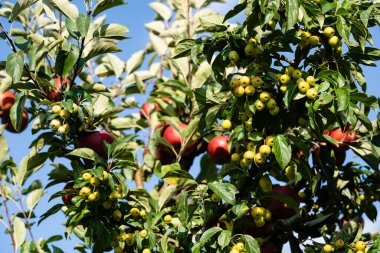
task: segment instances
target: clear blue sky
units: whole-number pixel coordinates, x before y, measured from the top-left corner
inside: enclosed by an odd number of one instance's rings
[[[107,12],[108,22],[115,22],[120,23],[126,26],[131,30],[127,35],[133,38],[123,41],[120,45],[124,52],[117,54],[121,59],[127,60],[131,54],[143,48],[149,40],[148,35],[144,27],[144,23],[151,21],[155,13],[148,7],[150,1],[142,0],[132,0],[128,5],[111,10]],[[5,135],[9,143],[10,148],[10,152],[17,163],[28,153],[27,147],[31,142],[33,137],[30,133],[30,127],[21,134],[13,134],[6,132]],[[64,216],[60,214],[52,217],[45,221],[39,226],[33,228],[35,239],[42,237],[46,239],[57,234],[63,235],[65,228],[62,224],[64,223]],[[379,73],[380,67],[374,68],[365,68],[365,72],[368,84],[368,93],[379,96],[380,92]],[[35,210],[36,215],[38,216],[58,202],[60,199],[47,203],[48,198],[55,192],[63,188],[63,184],[56,187],[52,187],[47,190],[47,194],[45,195]],[[3,233],[4,229],[0,224],[0,253],[5,253],[12,252],[10,237]],[[45,185],[47,182],[47,175],[52,168],[48,162],[40,171],[27,181],[27,184],[36,179],[40,179]],[[66,252],[73,252],[73,246],[79,242],[74,236],[71,240],[66,241],[64,240],[54,244],[61,248]],[[0,48],[2,48],[0,55],[1,59],[5,59],[8,52],[4,42],[0,40]],[[380,28],[372,35],[376,46],[380,49]],[[375,225],[366,220],[366,231],[380,230],[380,225]],[[224,14],[230,8],[226,5],[216,4],[212,7]],[[194,169],[191,170],[197,173],[199,161],[196,159]],[[82,1],[73,1],[80,6],[83,5]],[[351,151],[347,159],[353,159]],[[1,22],[6,25],[7,21],[1,18]],[[152,182],[146,186],[152,189]],[[230,6],[236,1],[228,1]],[[59,162],[65,162],[63,159]],[[130,187],[134,187],[133,183]]]

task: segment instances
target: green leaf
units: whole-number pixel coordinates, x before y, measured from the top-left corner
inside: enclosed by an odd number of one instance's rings
[[[212,182],[208,183],[208,187],[216,194],[222,199],[226,202],[232,205],[236,205],[236,201],[235,196],[238,192],[237,188],[233,185],[229,183],[225,183],[218,181],[214,181],[216,182]]]
[[[21,79],[23,71],[24,63],[24,53],[21,51],[17,51],[19,52],[9,54],[7,58],[6,65],[6,71],[8,75],[12,77],[12,82],[15,83],[16,83]]]
[[[89,148],[79,148],[77,149],[76,149],[67,154],[67,156],[74,156],[95,161],[97,155],[95,151]]]
[[[379,164],[380,160],[379,159],[379,155],[376,149],[373,144],[365,142],[361,142],[359,143],[351,143],[349,144],[350,148],[354,151],[354,153],[360,157],[370,166],[375,170],[379,169]]]
[[[227,26],[223,24],[224,22],[224,18],[222,15],[216,14],[210,14],[212,15],[205,16],[200,18],[200,22],[203,29],[208,32],[221,32],[227,30]]]
[[[88,60],[99,55],[110,53],[120,52],[121,50],[117,45],[117,44],[111,41],[99,40],[96,43],[92,44],[90,49],[86,57],[87,61]]]
[[[168,21],[170,18],[172,14],[172,10],[166,5],[162,3],[158,2],[153,2],[149,4],[149,5],[155,12],[165,20]]]
[[[289,30],[296,24],[298,19],[299,5],[299,1],[297,0],[286,0],[286,14],[287,20],[286,25],[286,29]]]
[[[166,187],[161,194],[158,200],[158,211],[161,211],[164,206],[168,201],[172,199],[172,197],[176,191],[177,187],[176,185],[170,185]]]
[[[29,159],[28,155],[27,157],[26,155],[21,161],[19,167],[17,171],[16,178],[16,183],[21,187],[23,185],[24,181],[27,171],[27,167]]]
[[[189,211],[188,196],[186,192],[185,192],[181,194],[177,203],[178,217],[181,222],[184,226],[189,222]]]
[[[112,24],[107,24],[103,25],[96,30],[94,31],[93,36],[95,38],[104,38],[122,40],[128,38],[124,35],[130,30],[128,28],[122,25],[114,23],[110,23]]]
[[[75,21],[79,15],[79,12],[77,7],[68,0],[50,0],[52,4],[54,4],[58,11],[62,13],[64,15],[69,18],[73,21]]]
[[[349,40],[351,30],[351,26],[350,25],[343,16],[338,16],[337,18],[337,22],[336,26],[338,32],[347,43]]]
[[[224,230],[219,234],[218,239],[218,244],[222,249],[226,247],[227,246],[228,246],[232,232],[228,230]]]
[[[171,57],[174,58],[174,59],[188,56],[191,54],[191,50],[192,48],[195,44],[195,40],[191,39],[185,39],[180,41],[179,41],[176,46],[174,52],[174,56]]]
[[[24,108],[27,96],[24,92],[22,92],[17,95],[15,102],[10,110],[10,116],[11,122],[15,130],[18,132],[20,131],[22,124]]]
[[[126,65],[127,73],[130,74],[132,73],[141,66],[144,60],[145,56],[145,50],[140,50],[132,55],[128,60]]]
[[[246,253],[260,253],[260,247],[256,240],[251,236],[249,235],[242,235],[241,238],[244,241],[245,245],[245,249]]]
[[[218,227],[212,227],[203,233],[200,239],[198,244],[195,244],[192,248],[192,252],[195,253],[199,253],[201,249],[206,243],[210,242],[210,240],[213,236],[222,231],[222,229]]]
[[[85,15],[81,13],[77,18],[76,21],[77,30],[79,31],[82,36],[86,37],[87,33],[88,32],[91,20],[89,16],[85,16]]]
[[[7,157],[9,148],[8,145],[6,138],[4,136],[0,136],[0,161],[2,161]]]
[[[338,102],[338,111],[343,111],[347,109],[349,104],[349,93],[348,89],[344,88],[338,88],[336,91],[337,98]]]
[[[21,219],[16,216],[15,216],[13,220],[13,231],[15,243],[15,248],[17,249],[24,243],[26,235],[26,229],[25,224]]]
[[[98,2],[93,11],[93,17],[97,16],[97,15],[106,10],[117,6],[125,5],[127,3],[123,1],[125,0],[102,0]]]
[[[274,153],[277,161],[281,168],[284,169],[289,163],[291,159],[292,151],[291,147],[288,142],[285,136],[281,135],[276,135],[274,138]]]
[[[29,209],[29,212],[33,212],[32,211],[37,204],[40,200],[42,196],[43,196],[45,192],[41,189],[36,189],[29,193],[28,198],[27,196],[26,204]]]
[[[16,19],[19,14],[33,4],[39,0],[19,0],[14,6],[12,10],[11,15],[9,17],[9,21],[12,22]]]

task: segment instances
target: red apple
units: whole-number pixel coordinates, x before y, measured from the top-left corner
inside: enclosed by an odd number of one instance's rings
[[[167,141],[177,150],[179,150],[181,146],[182,141],[184,141],[180,135],[180,133],[172,126],[168,126],[163,132],[163,133],[162,137]],[[180,131],[182,131],[187,125],[188,124],[180,123],[179,126]]]
[[[341,228],[347,224],[348,222],[348,220],[346,219],[342,219],[339,225],[340,227]],[[359,223],[360,223],[363,229],[364,229],[364,227],[365,223],[363,218],[361,216],[359,219]]]
[[[174,163],[175,162],[175,158],[173,154],[164,150],[163,148],[157,146],[155,154],[155,158],[161,162],[161,165],[165,165]]]
[[[272,216],[279,219],[286,219],[296,214],[295,210],[282,201],[275,199],[273,199],[270,205],[269,205],[267,209],[271,211]],[[272,192],[278,193],[293,198],[299,205],[300,201],[297,191],[296,191],[288,186],[275,186],[277,187],[273,187]]]
[[[344,147],[340,147],[336,149],[334,149],[335,160],[335,164],[339,167],[342,166],[346,158],[346,149]]]
[[[76,194],[66,194],[62,196],[62,200],[63,202],[66,206],[70,206],[73,205],[71,201],[72,199],[75,195]],[[64,190],[68,190],[75,189],[73,188],[74,184],[73,182],[72,182],[70,182],[65,185]]]
[[[228,149],[228,145],[229,137],[225,136],[216,136],[209,142],[207,150],[208,150],[208,153],[210,160],[217,164],[224,164],[229,162],[230,160],[230,153]]]
[[[95,132],[87,133],[79,138],[78,141],[78,146],[84,148],[90,148],[94,150],[99,156],[105,159],[107,159],[108,158],[107,153],[105,150],[104,142],[111,143],[115,140],[113,138],[108,132],[104,131],[98,131],[100,132]]]
[[[263,253],[280,253],[280,252],[277,247],[273,242],[268,242],[264,244],[260,247],[260,252]]]
[[[62,96],[61,91],[62,93],[62,85],[70,82],[70,80],[69,78],[55,77],[54,80],[56,87],[52,88],[52,91],[48,92],[47,95],[48,99],[52,101],[57,101],[61,100]]]
[[[24,131],[27,127],[29,118],[28,117],[28,113],[26,109],[25,108],[22,115],[22,119],[20,131],[17,131],[13,126],[10,118],[9,111],[4,111],[2,118],[2,124],[6,124],[6,130],[10,131],[11,132],[16,133]]]
[[[14,103],[16,98],[15,97],[14,93],[10,91],[5,91],[5,92],[0,94],[0,110],[6,111],[10,110]]]
[[[140,111],[140,114],[141,118],[148,118],[155,108],[155,105],[153,103],[147,102],[145,103],[144,103]]]
[[[348,130],[344,132],[339,128],[336,129],[330,132],[329,135],[334,139],[339,142],[351,142],[357,140],[356,131],[352,129],[352,126],[349,126]],[[348,149],[348,147],[347,145],[343,143],[339,143],[339,147],[344,147],[342,148]]]

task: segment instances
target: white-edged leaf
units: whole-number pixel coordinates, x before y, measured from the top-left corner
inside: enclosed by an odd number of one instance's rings
[[[19,165],[19,167],[17,171],[16,178],[16,183],[21,187],[23,184],[27,171],[28,164],[29,160],[29,158],[28,156],[24,156]]]
[[[163,56],[165,53],[168,47],[167,43],[161,38],[158,36],[152,33],[149,34],[150,40],[154,49],[157,53],[159,56]]]
[[[29,193],[29,194],[26,200],[26,204],[29,209],[29,212],[31,212],[40,200],[42,196],[43,196],[45,192],[41,189],[36,189]]]
[[[30,6],[34,3],[38,1],[39,0],[19,0],[14,6],[12,10],[12,12],[10,16],[9,17],[10,22],[13,22],[15,19],[19,14]]]
[[[12,77],[12,82],[15,83],[16,83],[21,79],[24,65],[24,53],[21,51],[17,51],[19,52],[9,54],[7,58],[6,65],[6,71],[8,75]]]
[[[237,188],[233,185],[229,183],[219,182],[221,181],[214,181],[216,182],[212,182],[208,183],[208,187],[217,195],[226,202],[232,205],[236,205],[236,201],[235,196],[238,192]]]
[[[96,155],[95,151],[89,148],[79,148],[77,149],[76,149],[67,154],[69,156],[74,156],[95,161]]]
[[[15,248],[17,249],[24,243],[26,235],[26,229],[25,224],[21,219],[16,216],[14,216],[13,223],[13,228],[15,244]]]
[[[127,69],[127,73],[130,74],[140,67],[144,60],[145,54],[145,50],[141,50],[135,53],[128,59],[126,69]]]
[[[93,17],[97,16],[97,15],[106,10],[117,6],[123,5],[127,4],[123,1],[125,0],[101,0],[100,2],[99,0],[93,11]]]
[[[162,3],[158,2],[153,2],[148,5],[155,11],[155,12],[165,20],[168,21],[170,18],[172,14],[172,10],[169,7]]]
[[[114,23],[110,23],[112,24],[107,24],[103,25],[96,30],[94,31],[93,36],[95,38],[101,38],[116,39],[120,40],[128,38],[124,35],[130,30],[128,28],[122,25]]]
[[[160,196],[158,200],[158,209],[159,211],[162,210],[162,209],[169,199],[171,199],[175,192],[177,188],[177,186],[175,185],[170,185],[164,189]]]
[[[113,54],[107,54],[107,55],[109,62],[110,65],[115,74],[115,77],[118,78],[120,77],[123,72],[125,68],[125,64],[120,58]]]
[[[79,13],[78,8],[73,4],[69,2],[71,1],[65,0],[50,0],[51,4],[52,2],[58,10],[59,11],[64,15],[69,18],[73,21],[75,21],[79,15]]]
[[[274,153],[277,161],[281,168],[284,169],[289,163],[291,159],[292,151],[291,147],[288,142],[286,138],[282,135],[276,135],[274,139]]]

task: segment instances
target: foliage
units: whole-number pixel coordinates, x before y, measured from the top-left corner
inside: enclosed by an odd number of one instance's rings
[[[150,40],[148,45],[124,61],[117,56],[119,40],[127,39],[128,28],[117,23],[107,24],[103,14],[110,9],[126,5],[123,0],[84,1],[87,12],[81,13],[75,4],[66,0],[34,1],[20,0],[15,4],[5,3],[0,12],[12,24],[9,32],[0,23],[1,37],[13,50],[1,64],[0,105],[3,125],[0,130],[0,190],[5,217],[0,217],[10,235],[15,252],[62,252],[53,242],[63,239],[61,235],[35,241],[32,231],[34,220],[45,222],[58,212],[64,212],[66,219],[66,236],[76,236],[84,242],[74,248],[80,252],[183,252],[280,252],[288,241],[293,252],[329,252],[329,244],[333,245],[335,251],[349,252],[365,250],[372,253],[380,250],[379,236],[363,233],[362,215],[374,221],[378,215],[375,204],[379,199],[380,116],[371,121],[370,114],[378,111],[379,99],[368,94],[362,66],[373,66],[380,58],[380,50],[374,47],[370,28],[377,29],[380,24],[380,6],[378,1],[290,0],[242,0],[223,17],[207,8],[214,1],[198,0],[175,0],[157,1],[149,4],[156,14],[154,21],[145,24]],[[20,132],[33,120],[32,132],[35,136],[28,155],[17,165],[11,160],[3,130]],[[53,162],[46,187],[64,183],[63,190],[53,194],[49,199],[62,198],[63,203],[55,205],[39,216],[32,211],[45,193],[41,181],[27,181],[31,175],[44,167],[48,161]],[[155,174],[162,180],[149,193],[143,185]],[[345,162],[346,153],[350,149],[367,164]],[[200,156],[200,172],[195,176],[191,169],[196,156]],[[21,213],[14,215],[8,213],[10,201],[15,202]],[[233,24],[230,20],[237,15],[245,19],[241,24]],[[148,94],[148,100],[142,105],[134,98]],[[55,160],[65,157],[70,162],[62,165]],[[113,80],[110,86],[103,85],[107,80]],[[129,113],[138,107],[140,114]],[[133,180],[137,183],[135,189],[129,182]],[[326,244],[317,243],[322,237]]]

